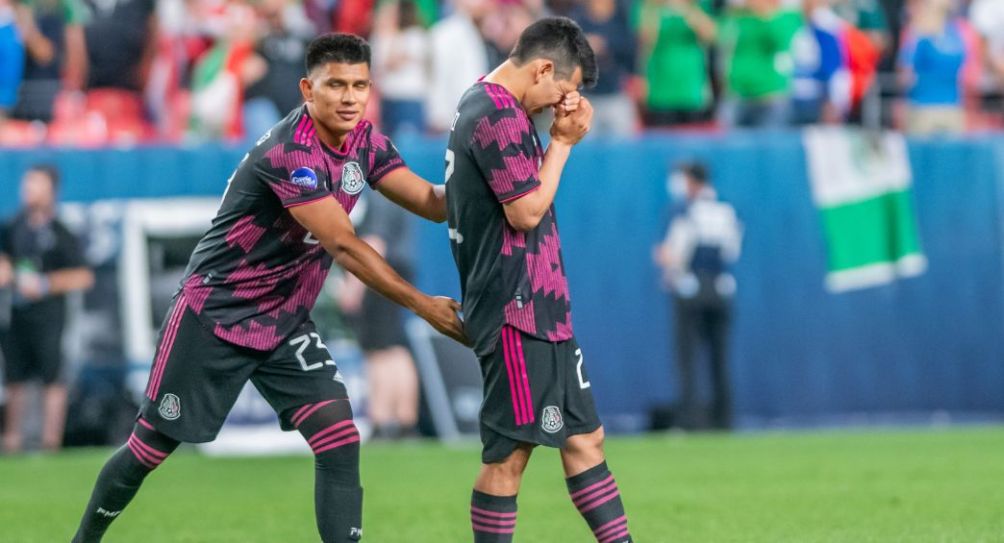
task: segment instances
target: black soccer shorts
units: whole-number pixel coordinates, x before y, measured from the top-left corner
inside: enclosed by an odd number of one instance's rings
[[[329,400],[348,400],[347,391],[329,352],[310,320],[303,324],[272,352],[263,352],[231,344],[216,337],[188,307],[182,308],[183,313],[177,326],[170,326],[172,308],[161,331],[157,352],[163,363],[154,365],[140,414],[160,432],[176,440],[193,443],[212,441],[218,433],[243,387],[249,379],[280,417],[283,430],[293,430],[292,414],[295,408],[311,403]]]
[[[483,445],[482,458],[483,463],[494,463],[504,461],[520,443],[562,448],[568,436],[590,433],[598,429],[601,425],[596,409],[581,350],[574,338],[563,342],[550,342],[531,337],[506,324],[502,329],[495,352],[480,358],[484,387],[484,398],[481,410],[480,431]]]
[[[59,383],[62,377],[63,361],[62,345],[64,326],[62,318],[53,320],[49,312],[34,314],[30,308],[13,312],[9,330],[0,332],[0,345],[3,349],[4,373],[4,382],[11,384],[18,384],[37,379],[47,386]]]

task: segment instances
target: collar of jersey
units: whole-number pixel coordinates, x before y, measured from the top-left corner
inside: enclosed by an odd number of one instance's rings
[[[332,148],[323,142],[319,137],[316,131],[309,141],[309,145],[317,145],[327,153],[339,159],[344,159],[348,157],[350,148],[359,125],[357,125],[348,135],[343,145],[346,151],[340,151]],[[303,115],[311,119],[311,124],[316,122],[310,115],[305,104],[303,107]],[[360,124],[364,121],[360,119]]]

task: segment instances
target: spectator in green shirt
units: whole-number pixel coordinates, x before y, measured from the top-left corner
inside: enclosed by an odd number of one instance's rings
[[[707,61],[709,45],[715,41],[717,25],[710,15],[710,0],[642,0],[636,7],[635,16],[642,47],[642,63],[647,82],[646,111],[646,123],[651,126],[688,124],[707,120],[712,100]]]
[[[803,25],[800,12],[780,9],[778,0],[746,0],[745,4],[728,12],[721,22],[719,36],[724,63],[726,87],[726,96],[718,113],[725,126],[778,128],[789,124],[789,98],[793,72],[792,43],[794,36]]]

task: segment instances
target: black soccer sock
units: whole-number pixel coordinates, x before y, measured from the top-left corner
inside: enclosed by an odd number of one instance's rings
[[[516,495],[508,496],[494,496],[474,490],[471,499],[471,519],[475,543],[512,543],[516,523],[517,507]]]
[[[179,442],[159,433],[146,421],[140,418],[126,444],[109,459],[100,473],[78,530],[72,541],[76,543],[88,543],[99,542],[114,519],[118,517],[136,494],[146,476],[162,463],[178,446]]]
[[[628,531],[626,515],[617,485],[605,462],[604,462],[584,472],[566,479],[567,486],[571,499],[588,524],[599,543],[629,543],[633,541]]]
[[[315,455],[315,511],[318,530],[324,543],[339,543],[359,541],[362,537],[362,491],[359,474],[359,433],[352,420],[352,412],[348,400],[337,400],[305,405],[295,410],[291,416],[291,423],[305,436]]]

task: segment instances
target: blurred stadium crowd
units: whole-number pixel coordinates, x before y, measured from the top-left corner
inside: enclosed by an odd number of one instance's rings
[[[1004,2],[997,0],[455,0],[441,3],[437,0],[0,0],[0,146],[30,146],[44,144],[85,146],[254,138],[300,102],[298,86],[305,44],[319,32],[353,32],[370,38],[374,51],[374,78],[379,99],[371,101],[369,115],[393,135],[401,132],[438,133],[447,130],[461,92],[508,54],[521,29],[545,14],[569,15],[583,26],[601,60],[601,82],[589,92],[598,110],[593,132],[625,136],[643,129],[687,127],[705,130],[847,122],[904,129],[916,133],[957,132],[1001,127],[1004,80]]]

